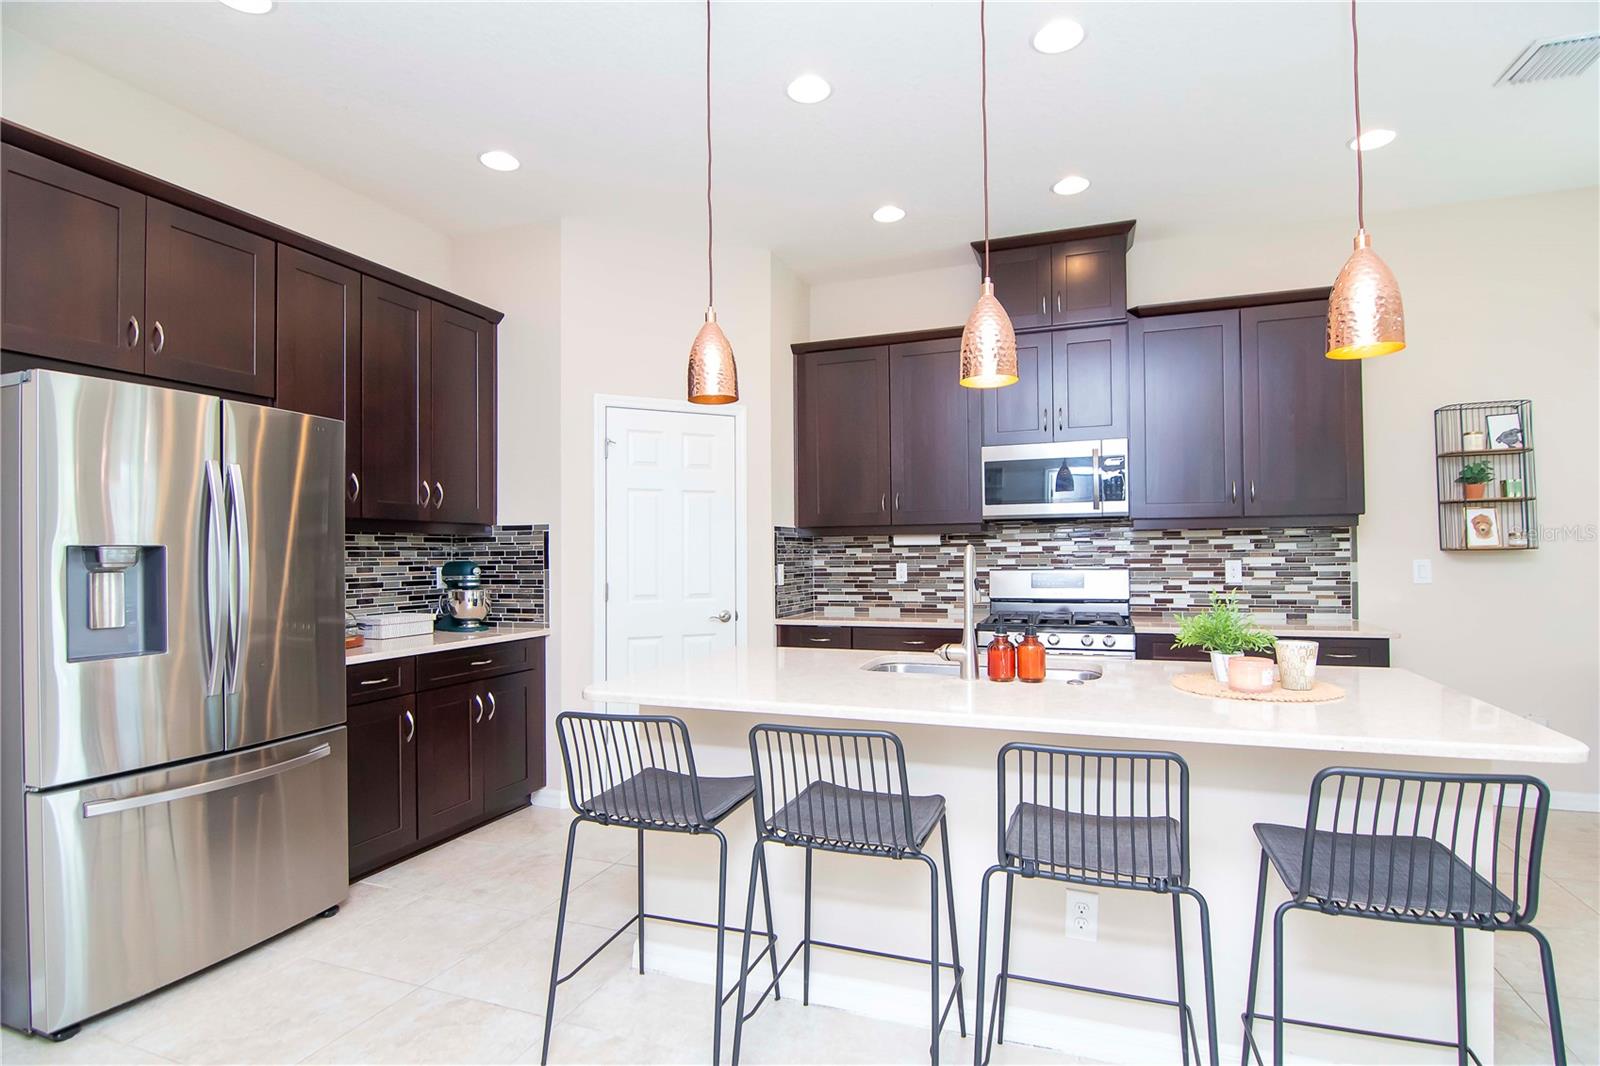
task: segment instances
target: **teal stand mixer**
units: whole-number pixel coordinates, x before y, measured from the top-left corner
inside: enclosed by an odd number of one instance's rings
[[[439,602],[438,614],[435,623],[435,629],[440,631],[463,632],[479,631],[493,627],[494,623],[489,618],[490,592],[483,585],[483,570],[480,564],[466,560],[453,560],[441,566],[441,578],[445,591]]]

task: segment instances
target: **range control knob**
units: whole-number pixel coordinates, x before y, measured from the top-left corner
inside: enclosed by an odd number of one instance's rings
[[[1110,648],[1114,646],[1116,642],[1114,636],[1110,635],[1106,635],[1102,639],[1103,646]]]
[[[1044,639],[1046,644],[1053,647],[1059,645],[1060,641],[1059,635],[1052,633],[1046,635]]]
[[[1081,637],[1081,644],[1085,647],[1092,647],[1093,643],[1093,637],[1089,635],[1085,635]]]

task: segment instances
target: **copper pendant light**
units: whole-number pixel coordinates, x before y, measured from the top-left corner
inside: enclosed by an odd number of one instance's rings
[[[987,105],[986,0],[980,0],[981,95],[984,216],[984,280],[980,297],[963,330],[960,351],[960,385],[972,388],[995,388],[1015,384],[1018,379],[1017,345],[1013,326],[1004,308],[995,297],[990,272],[989,240],[990,234]]]
[[[688,400],[693,403],[713,405],[733,403],[738,400],[737,368],[731,344],[717,322],[714,303],[711,102],[711,2],[706,0],[706,130],[707,168],[706,172],[708,303],[704,323],[694,338],[689,355],[687,379]]]
[[[1351,0],[1354,103],[1356,135],[1355,145],[1358,180],[1358,231],[1354,243],[1354,250],[1336,278],[1329,300],[1326,357],[1339,360],[1360,359],[1398,352],[1406,346],[1401,292],[1391,271],[1371,247],[1371,241],[1364,225],[1364,175],[1359,93],[1359,46],[1356,18],[1356,0]]]

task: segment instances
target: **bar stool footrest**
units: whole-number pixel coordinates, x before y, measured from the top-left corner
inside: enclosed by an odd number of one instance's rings
[[[647,912],[641,915],[633,915],[612,933],[580,962],[555,981],[558,986],[573,978],[590,962],[614,942],[617,938],[644,919],[707,929],[715,931],[719,928],[715,922]],[[726,934],[752,935],[766,942],[752,960],[750,967],[744,973],[749,974],[773,949],[772,933],[765,931],[751,932],[740,926],[724,925]],[[738,990],[737,979],[732,988],[721,994],[721,1002],[726,1003]]]
[[[1456,1041],[1393,1033],[1303,1019],[1284,1017],[1283,1025],[1317,1029],[1350,1035],[1410,1043],[1455,1050],[1464,1050],[1467,1056],[1478,1066],[1483,1066],[1482,1061],[1469,1044],[1464,1048]],[[1270,1023],[1274,1020],[1271,1014],[1246,1011],[1241,1014],[1246,1045],[1259,1066],[1264,1066],[1260,1048],[1253,1034],[1252,1023],[1257,1020]]]
[[[808,944],[813,947],[822,948],[926,966],[932,965],[930,959],[810,938],[799,941],[789,955],[779,967],[776,978],[769,981],[750,1009],[743,1017],[743,1021],[749,1021],[764,1002],[767,995],[788,970],[790,966]],[[954,970],[953,988],[945,1000],[940,1015],[941,1030],[958,993],[966,968],[949,961],[938,962],[939,970]],[[747,973],[753,972],[756,966],[753,961]]]

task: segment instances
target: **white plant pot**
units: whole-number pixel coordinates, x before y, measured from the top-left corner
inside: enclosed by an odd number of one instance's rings
[[[1226,685],[1228,681],[1228,665],[1230,660],[1242,657],[1239,653],[1231,654],[1212,651],[1210,655],[1210,659],[1213,677],[1220,684]]]

